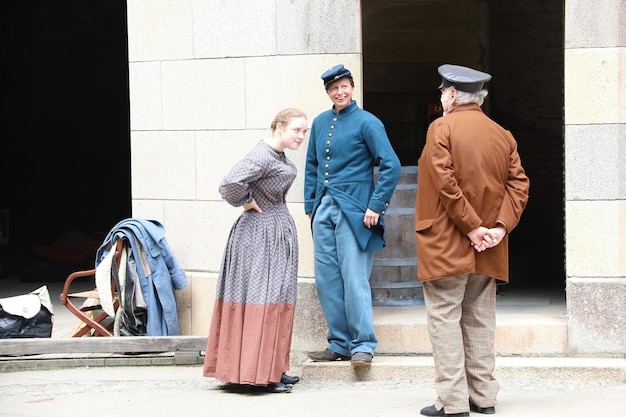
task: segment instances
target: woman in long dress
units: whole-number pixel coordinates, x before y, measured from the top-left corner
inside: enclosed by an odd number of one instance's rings
[[[272,136],[255,145],[244,158],[235,164],[221,182],[219,188],[222,198],[235,207],[243,206],[243,212],[233,225],[225,249],[219,276],[203,371],[204,377],[213,377],[223,382],[261,387],[269,392],[289,392],[299,378],[285,374],[288,370],[297,290],[298,246],[295,223],[286,205],[286,195],[297,174],[296,165],[285,156],[284,149],[297,150],[308,132],[306,115],[298,109],[289,108],[278,113],[271,125]]]

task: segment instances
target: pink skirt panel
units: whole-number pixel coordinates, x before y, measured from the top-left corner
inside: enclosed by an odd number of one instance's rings
[[[280,382],[282,373],[288,371],[295,309],[295,304],[282,303],[278,304],[256,305],[226,302],[216,298],[209,335],[203,369],[203,376],[216,378],[221,381],[240,384],[263,385]]]

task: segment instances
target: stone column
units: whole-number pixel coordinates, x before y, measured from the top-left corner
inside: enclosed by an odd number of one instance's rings
[[[569,319],[568,331],[569,351],[573,353],[626,353],[626,225],[621,221],[626,219],[626,100],[626,3],[622,0],[604,0],[591,2],[587,0],[566,0],[565,7],[565,198],[567,302]],[[550,245],[537,236],[536,245]]]

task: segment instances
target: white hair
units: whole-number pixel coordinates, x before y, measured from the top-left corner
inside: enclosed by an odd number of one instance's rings
[[[471,93],[473,92],[469,92],[461,91],[457,90],[456,105],[462,105],[474,103],[481,105],[483,104],[485,98],[488,94],[488,90],[481,90],[477,92]]]

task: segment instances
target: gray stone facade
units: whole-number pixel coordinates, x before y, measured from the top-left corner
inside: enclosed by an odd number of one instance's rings
[[[195,0],[128,0],[128,14],[133,216],[158,219],[168,225],[168,238],[188,276],[191,285],[180,293],[179,310],[183,334],[205,335],[209,327],[215,282],[229,228],[239,212],[220,199],[216,185],[233,163],[268,132],[270,119],[284,106],[302,107],[312,118],[330,105],[318,81],[321,70],[342,61],[362,83],[361,2],[354,0],[302,2],[271,0],[236,2],[211,2]],[[565,22],[564,59],[565,262],[568,315],[568,350],[572,353],[626,353],[626,229],[621,227],[621,219],[626,217],[624,174],[620,168],[626,159],[620,143],[626,139],[626,106],[621,94],[626,84],[626,4],[620,0],[565,0],[563,18]],[[299,231],[300,246],[299,297],[293,350],[302,352],[324,346],[325,324],[315,297],[311,238],[302,200],[304,150],[289,154],[301,171],[287,199]],[[532,245],[548,245],[539,232]],[[355,99],[361,101],[361,89],[357,87]]]

